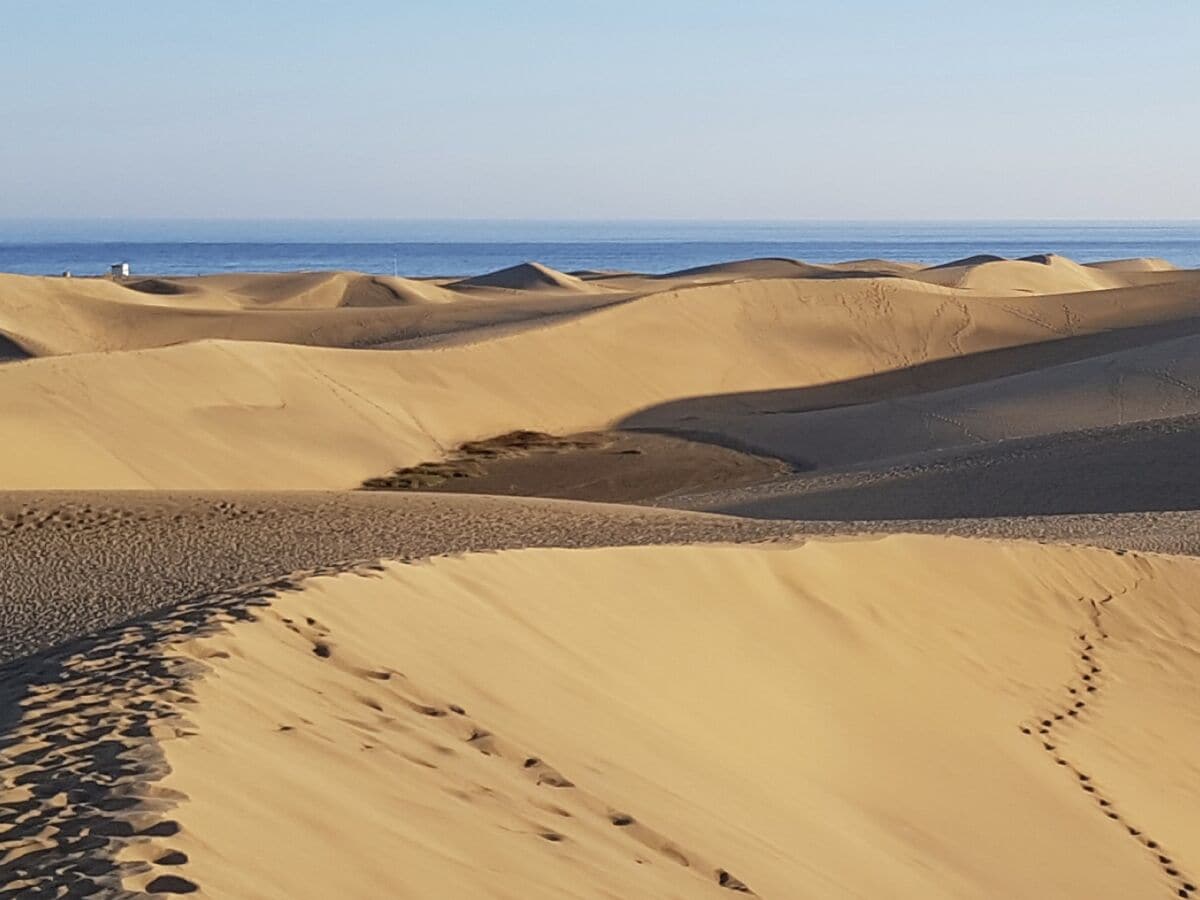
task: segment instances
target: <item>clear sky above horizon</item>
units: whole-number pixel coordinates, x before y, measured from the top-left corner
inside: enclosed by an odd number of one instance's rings
[[[225,2],[6,2],[0,36],[0,217],[145,216],[225,217],[802,218],[1200,218],[1200,4],[1191,0],[1127,2],[779,2],[764,0],[705,4],[675,0],[580,2]]]

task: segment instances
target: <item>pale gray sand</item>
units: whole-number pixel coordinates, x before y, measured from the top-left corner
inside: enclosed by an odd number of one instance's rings
[[[1096,516],[1200,510],[1200,417],[1195,415],[989,443],[983,445],[895,458],[883,466],[865,466],[826,473],[817,472],[771,483],[691,495],[685,501],[689,509],[774,519],[830,519],[835,520],[992,518],[997,517]],[[1192,552],[1184,542],[1163,548]],[[1160,536],[1148,535],[1145,539],[1158,542]]]
[[[419,558],[437,554],[537,546],[566,547],[765,540],[808,534],[914,531],[988,537],[1013,537],[1175,553],[1200,553],[1200,513],[1133,513],[1122,515],[1016,517],[983,519],[832,522],[738,519],[656,509],[528,499],[391,493],[249,493],[237,495],[133,492],[0,493],[0,661],[11,660],[198,596],[309,569],[377,558]]]

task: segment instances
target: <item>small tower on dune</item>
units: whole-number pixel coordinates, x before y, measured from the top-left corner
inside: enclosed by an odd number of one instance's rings
[[[111,276],[115,278],[128,277],[130,273],[130,267],[128,262],[119,262],[111,265],[110,270]]]

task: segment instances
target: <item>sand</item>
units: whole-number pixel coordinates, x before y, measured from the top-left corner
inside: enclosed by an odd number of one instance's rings
[[[725,489],[785,480],[796,469],[782,461],[674,436],[632,431],[595,432],[561,436],[520,430],[481,441],[468,442],[442,458],[364,481],[364,488],[372,490],[400,490],[516,496],[534,496],[611,503],[662,501],[679,496],[685,497],[711,489]]]
[[[5,576],[0,582],[0,662],[18,659],[117,624],[240,587],[378,559],[418,559],[445,554],[537,547],[575,547],[777,540],[799,535],[911,532],[1057,542],[1200,556],[1200,512],[996,516],[954,519],[896,518],[897,503],[876,502],[864,491],[825,507],[834,520],[793,520],[785,514],[797,499],[788,492],[771,495],[737,489],[668,501],[749,510],[757,518],[698,515],[685,511],[534,499],[385,492],[94,492],[0,493],[0,540]],[[891,517],[872,520],[845,518],[855,502]]]
[[[1079,263],[1048,253],[1013,261],[985,254],[936,266],[872,260],[816,265],[788,259],[739,260],[664,274],[558,271],[532,261],[488,274],[415,279],[340,272],[75,279],[0,277],[0,896],[411,897],[1199,897],[1195,692],[1200,631],[1192,595],[1200,557],[1200,275],[1154,259]]]
[[[795,525],[615,505],[565,503],[549,500],[358,492],[218,493],[148,492],[0,493],[0,534],[5,576],[0,582],[0,661],[9,660],[190,599],[302,572],[384,558],[418,559],[440,554],[540,546],[567,547],[774,539],[794,533]]]
[[[469,297],[450,303],[369,308],[209,310],[190,307],[187,295],[147,295],[112,282],[7,277],[0,287],[0,329],[29,352],[58,354],[0,367],[0,412],[9,438],[0,447],[0,471],[10,489],[347,489],[394,469],[437,459],[462,443],[522,429],[564,434],[606,428],[652,414],[656,430],[688,435],[698,430],[686,411],[670,415],[682,399],[817,388],[930,365],[997,350],[1124,329],[1155,329],[1156,341],[1194,333],[1198,282],[1186,271],[1161,284],[1054,295],[988,297],[900,277],[843,272],[837,277],[753,278],[743,264],[728,282],[685,284],[687,277],[638,278],[641,289],[595,293],[497,290],[492,298]],[[1054,369],[1053,360],[1039,353],[1036,372]],[[110,298],[112,292],[138,295],[137,304]],[[82,302],[83,287],[106,296]],[[263,290],[279,290],[269,275]]]
[[[687,508],[771,518],[863,519],[1034,516],[1196,510],[1200,505],[1200,474],[1195,463],[1200,445],[1200,416],[1182,417],[980,445],[979,449],[936,451],[891,461],[888,466],[862,467],[825,475],[819,474],[741,488],[727,488],[684,498]]]
[[[1178,558],[935,537],[894,537],[785,545],[505,551],[310,579],[300,593],[243,592],[97,637],[40,664],[9,671],[5,684],[28,683],[6,750],[25,777],[8,795],[27,812],[3,845],[28,879],[176,892],[199,884],[205,896],[306,897],[342,896],[721,897],[744,888],[758,896],[1010,896],[1165,897],[1194,884],[1197,785],[1187,772],[1200,721],[1190,710],[1200,628],[1190,596],[1200,562]],[[98,773],[50,803],[64,775],[27,762],[49,744],[72,772]],[[101,841],[63,841],[61,828],[83,822]]]
[[[928,268],[909,276],[923,281],[986,294],[1056,294],[1109,289],[1125,286],[1127,282],[1121,276],[1125,270],[1121,267],[1088,267],[1052,253],[1014,260],[983,257],[953,262]]]
[[[785,460],[805,469],[859,466],[931,451],[973,446],[994,446],[1001,442],[1044,435],[1066,435],[1103,427],[1135,425],[1200,413],[1200,334],[1137,345],[1132,335],[1123,335],[1127,349],[957,386],[826,408],[813,408],[807,397],[748,397],[743,408],[705,408],[693,403],[687,434]],[[674,409],[643,412],[629,421],[630,427],[671,429],[670,421],[684,412],[677,404]]]

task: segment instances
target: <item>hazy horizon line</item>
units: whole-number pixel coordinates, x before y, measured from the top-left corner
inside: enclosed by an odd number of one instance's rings
[[[1200,216],[1188,217],[934,217],[899,218],[895,217],[657,217],[463,216],[232,216],[154,215],[0,216],[0,223],[105,222],[232,222],[244,223],[265,222],[357,222],[390,223],[459,222],[486,223],[492,222],[519,223],[529,222],[544,223],[705,223],[767,224],[822,223],[854,224],[921,223],[939,224],[950,223],[1104,223],[1124,224],[1139,223],[1200,223]]]

